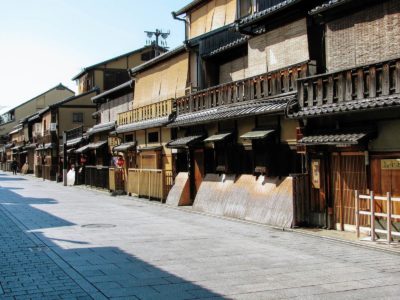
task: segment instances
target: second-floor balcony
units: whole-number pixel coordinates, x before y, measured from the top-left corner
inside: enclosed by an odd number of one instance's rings
[[[297,89],[297,79],[306,77],[315,73],[315,66],[314,62],[310,61],[275,71],[262,74],[244,79],[223,84],[189,94],[189,95],[176,99],[176,107],[177,117],[169,126],[174,127],[197,124],[206,122],[231,118],[243,117],[249,115],[276,113],[282,113],[288,102],[295,97]]]
[[[303,78],[298,80],[298,107],[289,112],[289,115],[294,117],[313,116],[325,114],[345,113],[349,111],[386,108],[398,105],[400,105],[400,58],[391,60],[334,72]]]
[[[171,115],[174,111],[174,99],[170,99],[151,104],[141,107],[136,108],[132,110],[118,114],[117,125],[117,132],[119,133],[126,132],[154,127],[157,127],[165,125],[171,120]]]

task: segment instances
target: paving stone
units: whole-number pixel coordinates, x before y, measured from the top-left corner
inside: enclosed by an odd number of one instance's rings
[[[289,298],[308,299],[397,299],[400,292],[400,277],[399,256],[383,252],[294,233],[280,231],[266,227],[207,216],[182,209],[172,208],[132,197],[111,197],[107,194],[79,187],[66,188],[54,182],[43,182],[31,177],[23,177],[27,180],[12,180],[16,177],[0,175],[0,240],[5,241],[0,246],[0,300],[30,297],[34,299],[199,299],[285,299]],[[83,226],[90,224],[112,224],[108,227]]]

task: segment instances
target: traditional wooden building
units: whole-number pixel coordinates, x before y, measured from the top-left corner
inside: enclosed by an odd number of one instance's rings
[[[183,46],[161,55],[135,68],[129,70],[135,82],[133,105],[132,110],[119,114],[116,132],[121,140],[121,144],[113,149],[116,154],[125,155],[126,181],[126,193],[164,200],[172,184],[173,177],[172,154],[171,150],[165,146],[171,139],[171,129],[164,127],[174,118],[174,98],[184,95],[187,87],[188,69],[188,55]]]
[[[60,84],[31,99],[11,109],[4,113],[0,117],[0,136],[6,136],[14,127],[18,125],[21,120],[27,117],[48,106],[68,97],[73,96],[74,92],[63,85]]]
[[[318,1],[194,1],[182,9],[174,13],[176,17],[184,15],[186,26],[187,39],[185,43],[189,53],[190,87],[189,94],[176,99],[176,119],[167,126],[175,129],[176,138],[167,145],[173,149],[176,171],[181,173],[167,201],[174,205],[193,203],[193,207],[198,210],[290,228],[293,223],[293,179],[290,174],[299,172],[300,164],[296,150],[296,135],[297,121],[286,119],[284,113],[286,106],[296,98],[297,85],[295,80],[314,74],[320,46],[314,41],[323,35],[317,35],[307,11]]]
[[[62,175],[62,171],[60,163],[60,145],[63,145],[63,132],[80,126],[86,130],[94,125],[95,121],[91,116],[96,110],[96,106],[91,102],[91,98],[98,92],[97,88],[76,96],[69,97],[47,107],[28,119],[31,123],[32,139],[33,144],[36,144],[35,171],[35,175],[44,179],[51,180],[61,179]],[[74,144],[67,145],[73,147],[78,145],[78,143]]]
[[[389,192],[393,196],[400,196],[400,140],[398,136],[400,128],[400,21],[400,2],[393,0],[383,1],[329,1],[311,10],[310,14],[323,30],[323,47],[325,55],[320,62],[323,71],[316,75],[298,80],[298,98],[288,106],[288,117],[299,120],[301,125],[298,132],[298,152],[303,155],[304,169],[309,175],[309,195],[303,220],[307,224],[343,230],[355,230],[357,220],[356,213],[355,190],[362,194],[373,194],[384,197]],[[376,201],[374,211],[387,213],[387,204],[383,201]],[[376,223],[383,227],[386,222],[380,217],[371,222],[364,215],[359,222],[364,223]],[[400,215],[400,206],[395,202],[391,208],[394,215]],[[363,208],[372,211],[371,203],[363,203]]]

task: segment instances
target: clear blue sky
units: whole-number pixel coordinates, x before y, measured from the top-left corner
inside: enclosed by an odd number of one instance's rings
[[[184,39],[184,24],[172,18],[171,12],[184,6],[192,0],[150,0],[146,1],[136,0],[0,0],[0,106],[12,107],[30,99],[61,82],[75,91],[77,86],[71,80],[82,68],[130,51],[143,46],[147,38],[143,31],[157,29],[170,30],[171,34],[167,41],[169,46],[173,48],[181,44]]]

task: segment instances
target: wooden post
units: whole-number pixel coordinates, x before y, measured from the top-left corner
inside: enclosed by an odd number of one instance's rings
[[[359,198],[359,193],[357,189],[355,192],[355,207],[356,211],[355,214],[355,218],[356,228],[357,238],[360,238],[360,230],[359,213],[360,209]]]
[[[374,193],[375,192],[371,191],[370,196],[370,201],[371,209],[370,207],[371,214],[370,223],[371,221],[370,227],[371,225],[371,241],[375,241],[375,208],[374,197]]]
[[[391,242],[392,236],[391,231],[391,227],[392,209],[392,205],[391,194],[389,191],[387,194],[387,241],[389,245]]]

